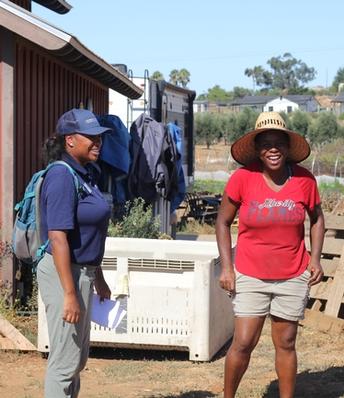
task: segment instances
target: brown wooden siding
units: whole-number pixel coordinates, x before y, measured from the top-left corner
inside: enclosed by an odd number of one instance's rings
[[[31,11],[31,0],[9,0],[13,3],[29,11]]]
[[[16,46],[15,84],[16,103],[15,108],[15,201],[19,200],[23,193],[26,185],[33,173],[42,167],[41,150],[44,140],[53,133],[58,117],[66,111],[74,107],[79,107],[81,103],[86,106],[88,99],[92,100],[94,113],[103,114],[108,112],[108,89],[97,82],[57,60],[23,40],[19,39]]]
[[[3,216],[2,212],[3,206],[3,179],[1,175],[0,176],[0,227],[2,226],[3,222]],[[4,63],[0,62],[0,99],[2,99],[3,87],[3,83],[2,85],[3,79],[3,64]],[[2,106],[0,106],[0,134],[4,134],[2,131],[3,121]],[[2,137],[0,137],[0,156],[2,156],[2,149],[3,151],[2,144]],[[2,169],[1,162],[2,158],[0,161],[0,173],[3,174],[4,172]],[[0,60],[2,60],[1,47],[0,45]],[[0,36],[1,38],[1,33]]]

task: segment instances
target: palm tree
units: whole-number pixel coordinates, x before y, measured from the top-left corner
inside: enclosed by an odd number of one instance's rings
[[[179,79],[179,71],[177,69],[174,69],[170,72],[169,77],[170,80],[169,81],[171,84],[178,85]]]
[[[259,85],[261,81],[261,78],[264,72],[264,68],[263,70],[262,66],[255,66],[255,67],[251,69],[249,68],[245,69],[245,75],[249,77],[252,77],[253,83],[253,91],[255,91],[256,87],[256,85]]]
[[[162,80],[164,80],[164,78],[163,74],[159,71],[155,71],[151,76],[151,79],[159,81]]]
[[[186,69],[184,68],[179,71],[179,73],[178,80],[184,89],[185,88],[186,88],[188,83],[190,82],[190,72]]]

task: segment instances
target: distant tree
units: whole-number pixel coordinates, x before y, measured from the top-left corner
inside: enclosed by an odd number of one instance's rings
[[[272,70],[273,82],[273,86],[282,90],[287,89],[292,89],[299,88],[303,84],[301,83],[306,83],[314,79],[316,74],[315,69],[307,66],[304,62],[295,58],[289,53],[285,53],[283,56],[273,57],[269,60],[267,62],[270,66]]]
[[[295,93],[303,89],[302,84],[309,82],[315,78],[316,72],[313,67],[308,67],[303,61],[295,59],[290,53],[286,53],[282,56],[274,57],[270,58],[267,62],[271,70],[266,70],[260,66],[257,66],[251,69],[247,68],[245,71],[245,75],[254,79],[254,84],[256,85],[288,92],[291,90]]]
[[[291,121],[292,123],[292,129],[300,134],[305,137],[307,137],[310,124],[310,119],[308,115],[308,113],[297,110],[297,111],[293,112]]]
[[[232,92],[233,94],[233,98],[241,98],[247,95],[251,95],[252,94],[251,90],[247,89],[248,88],[239,87],[235,86],[237,87],[234,87]]]
[[[169,81],[171,84],[178,85],[179,77],[179,71],[176,69],[174,69],[170,72],[169,77]]]
[[[254,129],[256,118],[257,120],[258,114],[250,108],[243,108],[245,109],[241,112],[239,114],[236,121],[236,128],[235,133],[232,138],[233,141],[245,134],[248,131]]]
[[[188,83],[190,82],[190,73],[187,69],[183,68],[179,70],[175,69],[172,70],[169,75],[169,82],[172,84],[186,88]]]
[[[312,144],[320,144],[331,141],[333,139],[338,137],[338,132],[342,131],[338,127],[336,116],[330,112],[322,112],[313,122],[309,130],[309,138]]]
[[[200,144],[206,144],[207,148],[209,149],[211,145],[215,142],[218,136],[219,127],[215,115],[211,113],[205,112],[207,113],[197,113],[195,116],[195,124],[196,142]]]
[[[342,67],[343,68],[339,68],[333,81],[332,85],[334,92],[338,92],[339,90],[339,85],[340,83],[344,83],[344,68]]]
[[[203,94],[198,95],[196,99],[197,100],[202,101],[207,100],[208,96],[208,94],[206,93],[201,93]]]
[[[164,80],[164,78],[163,74],[159,71],[155,71],[151,76],[151,79],[159,81],[162,80]]]
[[[219,86],[220,85],[215,85],[215,86],[209,89],[208,88],[207,98],[209,101],[216,102],[225,102],[230,100],[233,98],[231,94],[224,89]]]
[[[252,77],[253,83],[253,88],[254,92],[256,90],[256,86],[271,86],[272,82],[272,76],[270,72],[264,70],[262,66],[256,66],[251,69],[249,68],[245,69],[245,75],[249,77]]]
[[[216,113],[215,115],[214,113],[215,119],[215,129],[217,133],[217,140],[222,140],[220,139],[225,138],[228,127],[228,118],[226,114],[224,113]]]
[[[285,122],[286,126],[287,129],[292,130],[293,128],[291,118],[290,120],[289,114],[283,111],[279,112],[281,116]]]
[[[186,88],[188,84],[190,81],[190,73],[187,69],[183,68],[179,71],[178,76],[178,83],[180,83],[183,88]]]
[[[226,114],[226,130],[224,135],[225,143],[226,144],[227,144],[234,141],[236,135],[237,125],[237,119],[234,113],[228,113],[230,114]]]

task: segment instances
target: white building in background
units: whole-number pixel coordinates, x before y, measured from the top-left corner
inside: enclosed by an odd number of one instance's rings
[[[289,113],[295,111],[299,109],[299,105],[298,104],[287,99],[281,96],[281,97],[272,100],[266,103],[266,104],[263,109],[265,111],[269,111],[282,112]]]
[[[147,111],[149,100],[149,93],[148,86],[149,82],[148,77],[131,77],[130,79],[139,87],[143,90],[143,94],[139,99],[135,100],[131,100],[115,91],[111,89],[109,91],[109,114],[115,115],[119,117],[127,128],[129,131],[131,125],[142,113]]]

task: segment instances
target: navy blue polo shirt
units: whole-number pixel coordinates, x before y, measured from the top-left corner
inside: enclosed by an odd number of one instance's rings
[[[90,165],[83,166],[78,163],[68,154],[64,154],[62,160],[66,162],[76,171],[82,182],[86,182],[91,192],[85,192],[81,196],[77,194],[72,174],[64,165],[57,165],[51,168],[47,173],[42,184],[40,204],[42,239],[45,242],[48,238],[48,231],[59,230],[67,232],[67,237],[70,249],[71,261],[78,264],[99,265],[104,254],[105,243],[110,215],[110,209],[109,204],[105,201],[95,182],[94,166]],[[51,254],[51,248],[50,243],[46,251]]]

